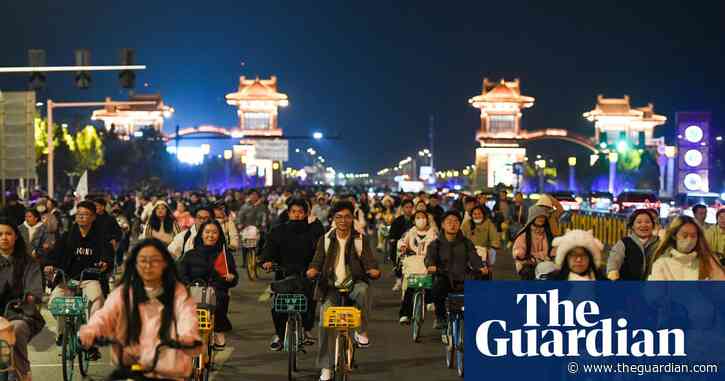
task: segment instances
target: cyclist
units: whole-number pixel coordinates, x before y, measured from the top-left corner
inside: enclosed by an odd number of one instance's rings
[[[273,263],[279,264],[285,271],[278,271],[275,275],[275,280],[281,280],[288,276],[296,274],[303,274],[307,269],[315,254],[315,248],[320,238],[324,233],[321,224],[317,222],[309,223],[307,218],[308,210],[308,205],[306,201],[299,198],[292,198],[288,204],[288,221],[272,229],[262,255],[263,268],[268,271],[272,269]],[[313,287],[311,282],[303,277],[304,292],[308,301],[308,309],[303,318],[303,322],[305,333],[305,341],[311,344],[314,340],[310,332],[314,325],[315,306],[313,299]],[[272,316],[276,334],[270,345],[270,351],[281,351],[287,315],[276,313],[273,309]]]
[[[194,215],[195,221],[191,228],[185,230],[175,236],[168,248],[168,249],[177,260],[180,260],[186,253],[194,248],[195,243],[195,239],[199,230],[200,226],[210,220],[212,215],[211,211],[205,208],[197,208]]]
[[[437,230],[432,225],[432,221],[429,214],[425,211],[420,210],[415,212],[414,217],[415,224],[403,237],[398,243],[398,250],[401,256],[398,261],[402,263],[402,270],[406,280],[409,275],[416,274],[426,274],[427,272],[424,260],[427,250],[428,245],[438,238]],[[413,311],[413,290],[407,288],[407,280],[403,288],[403,298],[399,315],[401,324],[408,324]]]
[[[402,214],[394,219],[391,225],[389,233],[389,237],[392,247],[397,247],[397,241],[401,239],[404,234],[414,225],[413,217],[414,205],[412,200],[406,199],[401,202],[400,210]],[[394,271],[397,279],[393,287],[393,291],[398,291],[402,285],[402,273],[398,267]],[[392,250],[391,256],[395,257],[395,250]],[[395,262],[395,258],[391,259]]]
[[[235,252],[240,248],[239,233],[233,220],[227,213],[226,206],[223,201],[217,201],[213,206],[213,217],[219,222],[223,229],[228,250]]]
[[[41,272],[38,263],[27,253],[24,241],[17,227],[9,220],[5,218],[0,218],[0,305],[3,310],[9,301],[19,298],[23,300],[19,308],[8,309],[8,313],[5,317],[10,321],[13,327],[16,339],[14,348],[15,367],[23,380],[30,380],[30,361],[28,355],[27,346],[30,340],[46,325],[44,320],[35,304],[42,300],[43,292]]]
[[[470,273],[486,275],[489,271],[477,253],[474,244],[462,234],[460,230],[462,218],[455,209],[444,213],[442,220],[442,235],[428,245],[425,261],[428,272],[436,274],[431,292],[435,306],[436,320],[436,328],[441,329],[446,326],[446,314],[445,303],[448,293],[462,290],[464,280]]]
[[[318,241],[315,255],[307,271],[307,277],[313,279],[319,276],[316,294],[321,302],[320,316],[324,315],[325,309],[336,304],[339,299],[338,289],[345,287],[350,290],[349,297],[361,311],[362,317],[362,322],[359,333],[355,333],[355,340],[362,347],[369,346],[369,340],[367,332],[370,308],[370,296],[368,290],[368,279],[378,279],[381,274],[374,254],[365,236],[353,228],[355,206],[350,201],[338,201],[331,210],[336,227]],[[320,381],[326,381],[332,378],[334,339],[329,330],[320,328],[319,337],[319,347],[317,359],[317,364],[321,369]]]
[[[194,240],[194,249],[188,252],[179,263],[180,278],[187,284],[199,279],[205,280],[215,288],[216,306],[214,315],[215,349],[221,349],[226,345],[224,332],[232,330],[231,322],[228,317],[229,297],[229,289],[235,287],[238,283],[238,276],[233,255],[226,250],[226,245],[222,227],[217,220],[210,220],[201,225],[200,232]]]
[[[114,260],[113,249],[110,242],[95,226],[96,208],[91,201],[83,201],[77,204],[76,221],[58,242],[53,252],[47,258],[45,271],[52,272],[56,266],[66,274],[66,280],[79,280],[83,270],[96,267],[101,271],[107,270]],[[79,284],[83,294],[91,303],[91,316],[102,307],[104,299],[99,279],[85,279]],[[51,293],[50,300],[60,296],[71,296],[65,284],[59,284]],[[59,321],[57,342],[58,346],[62,341],[64,321]],[[100,359],[100,353],[95,347],[91,349],[91,359]]]
[[[119,348],[114,348],[114,362],[118,362],[121,355],[123,364],[139,363],[147,368],[153,360],[156,347],[160,342],[175,340],[188,345],[200,340],[195,304],[178,278],[175,267],[174,259],[161,241],[152,238],[143,240],[133,248],[126,262],[124,274],[120,285],[110,295],[102,309],[92,316],[88,323],[80,328],[79,334],[82,345],[88,347],[92,345],[95,339],[101,337],[110,338],[124,344],[121,354]],[[168,349],[161,351],[160,357],[154,372],[145,376],[152,378],[181,379],[190,376],[192,365],[192,357],[200,353],[200,347],[192,350],[176,350]]]

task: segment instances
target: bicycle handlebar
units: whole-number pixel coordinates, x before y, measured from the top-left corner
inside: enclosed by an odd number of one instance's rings
[[[99,347],[112,346],[117,346],[121,348],[121,355],[119,361],[119,368],[126,370],[129,370],[134,373],[143,374],[151,372],[155,370],[160,356],[161,349],[165,347],[178,350],[193,349],[198,347],[204,343],[198,340],[193,341],[192,344],[184,344],[175,340],[170,340],[165,342],[161,342],[156,345],[153,360],[150,367],[145,369],[140,367],[136,370],[135,366],[139,364],[132,364],[130,367],[123,363],[123,349],[125,345],[114,339],[109,337],[99,337],[94,340],[94,345]]]

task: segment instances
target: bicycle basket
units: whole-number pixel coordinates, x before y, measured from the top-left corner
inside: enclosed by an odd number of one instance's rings
[[[449,294],[446,300],[446,310],[453,313],[456,312],[464,312],[464,298],[463,294]]]
[[[213,328],[213,320],[211,312],[208,309],[198,308],[197,311],[198,326],[200,331],[205,332],[210,332]]]
[[[361,311],[354,307],[329,307],[324,311],[323,318],[323,327],[328,328],[358,328],[361,324]]]
[[[428,275],[420,275],[412,274],[407,277],[407,282],[408,288],[415,289],[428,289],[432,288],[432,282],[433,284],[432,276]]]
[[[85,314],[87,306],[86,298],[81,296],[82,297],[55,297],[50,303],[48,308],[53,316],[80,316]]]
[[[293,293],[291,294],[277,294],[273,301],[273,311],[281,313],[303,313],[307,311],[307,300],[304,294]]]

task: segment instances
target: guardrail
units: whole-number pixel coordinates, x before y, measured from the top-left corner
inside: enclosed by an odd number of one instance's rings
[[[591,230],[594,236],[608,247],[612,246],[628,233],[626,226],[628,216],[621,214],[604,213],[596,212],[569,212],[570,214],[564,216],[561,221],[561,226],[564,231],[575,229],[584,230]]]

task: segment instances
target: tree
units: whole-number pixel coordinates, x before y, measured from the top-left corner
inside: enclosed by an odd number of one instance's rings
[[[91,171],[96,170],[104,164],[104,152],[103,143],[98,134],[94,126],[88,125],[76,133],[75,138],[68,141],[68,145],[73,153],[76,162],[75,169],[76,173],[81,174],[86,170]]]

